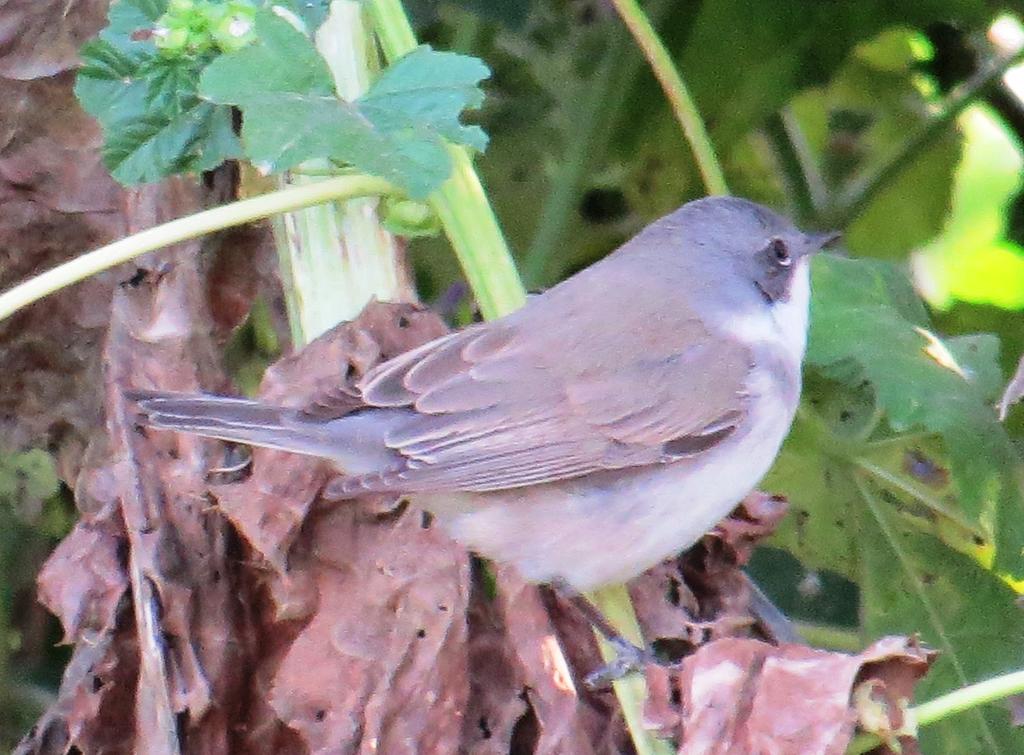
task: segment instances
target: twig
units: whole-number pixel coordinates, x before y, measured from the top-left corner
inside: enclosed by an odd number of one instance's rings
[[[729,193],[723,171],[702,119],[683,79],[647,16],[635,0],[611,0],[617,11],[646,57],[668,100],[687,140],[704,182],[708,194],[721,195]]]
[[[814,647],[853,653],[860,652],[864,647],[864,643],[860,635],[854,630],[828,625],[805,622],[794,622],[797,631],[806,643]]]
[[[247,223],[277,214],[334,200],[356,197],[402,193],[385,179],[361,175],[335,178],[300,187],[270,193],[208,210],[159,225],[82,255],[30,279],[0,295],[0,321],[20,309],[48,295],[93,275],[151,251],[226,228]]]
[[[613,689],[620,704],[625,722],[630,733],[637,755],[670,755],[675,751],[668,742],[656,738],[644,725],[643,710],[647,695],[645,679],[641,675],[632,674],[613,682]],[[617,585],[599,589],[589,594],[589,599],[618,631],[623,638],[638,647],[645,647],[643,636],[625,585]],[[617,658],[616,649],[595,631],[602,657],[607,664]]]
[[[822,214],[828,224],[843,227],[858,216],[876,195],[918,155],[920,151],[942,134],[953,120],[988,88],[997,83],[1008,70],[1024,58],[1024,49],[993,61],[960,87],[944,104],[940,111],[930,118],[897,149],[878,166],[851,180],[833,205]]]

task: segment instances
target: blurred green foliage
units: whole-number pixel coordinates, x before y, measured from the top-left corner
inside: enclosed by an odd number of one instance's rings
[[[44,610],[34,604],[34,580],[41,561],[71,526],[71,507],[61,494],[53,460],[46,451],[36,449],[0,455],[0,748],[9,749],[34,722],[40,711],[50,701],[67,654],[54,651],[53,644],[59,637],[54,623],[47,622]]]

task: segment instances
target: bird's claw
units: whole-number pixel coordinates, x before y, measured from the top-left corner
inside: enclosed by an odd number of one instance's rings
[[[591,673],[583,680],[589,689],[605,689],[612,683],[630,674],[642,671],[646,665],[657,662],[653,654],[646,650],[638,647],[620,637],[608,639],[608,644],[615,650],[615,658]]]

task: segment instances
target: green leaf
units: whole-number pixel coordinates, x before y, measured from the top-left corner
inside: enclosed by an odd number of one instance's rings
[[[459,116],[463,109],[479,107],[484,95],[477,84],[489,76],[489,70],[479,59],[448,52],[437,52],[426,46],[421,46],[391,65],[358,101],[360,110],[382,130],[389,131],[423,128],[434,131],[453,142],[470,146],[481,151],[487,147],[487,136],[479,126],[466,126],[460,123]]]
[[[1016,595],[999,572],[1020,575],[1021,501],[1015,477],[1016,457],[988,402],[999,381],[998,344],[994,336],[962,336],[944,343],[926,332],[927,320],[905,277],[891,264],[822,256],[813,269],[812,322],[803,400],[796,422],[764,487],[787,495],[792,509],[773,539],[809,568],[837,571],[860,586],[861,631],[865,637],[918,633],[941,654],[934,668],[916,690],[919,702],[1023,664],[1024,616],[1016,605]],[[997,705],[944,720],[923,731],[926,752],[1020,752],[1024,736],[1010,726],[1007,710]],[[991,559],[993,537],[996,545],[994,569],[984,568]]]
[[[255,18],[256,43],[239,51],[219,57],[203,73],[200,84],[201,96],[217,102],[245,105],[262,99],[273,100],[279,97],[299,95],[314,97],[335,97],[333,80],[329,68],[309,38],[286,21],[268,12],[259,12]]]
[[[1016,477],[1017,456],[990,403],[994,379],[996,347],[990,342],[976,342],[968,372],[958,363],[946,344],[922,327],[922,321],[909,304],[913,296],[908,283],[896,285],[895,268],[883,263],[823,256],[815,262],[813,277],[812,321],[806,360],[820,368],[848,360],[856,364],[862,378],[870,382],[889,423],[896,432],[922,429],[940,434],[950,458],[960,512],[996,541],[995,567],[1019,577],[1024,572],[1022,556],[1024,509]]]
[[[177,115],[169,117],[161,113],[154,113],[118,122],[103,149],[104,162],[115,178],[125,184],[154,182],[172,174],[212,169],[225,160],[239,156],[240,146],[232,130],[230,108],[215,106],[198,100]]]
[[[867,481],[856,481],[868,507],[861,509],[860,545],[863,558],[860,579],[864,631],[871,637],[918,632],[927,644],[941,652],[934,666],[916,688],[917,703],[1024,665],[1024,614],[1017,604],[1017,595],[994,574],[980,567],[974,560],[952,550],[907,523]],[[1024,751],[1024,732],[1011,725],[1009,708],[999,702],[941,720],[921,730],[922,751],[930,753],[1018,753]]]
[[[81,51],[83,65],[78,72],[74,92],[85,110],[97,120],[106,132],[118,121],[139,117],[146,112],[149,84],[140,73],[141,68],[152,59],[152,55],[144,52],[126,52],[105,39],[98,39],[85,44]]]
[[[115,178],[125,184],[152,182],[177,173],[210,170],[225,160],[240,156],[241,148],[232,128],[230,108],[199,101],[196,92],[204,59],[159,56],[151,40],[139,30],[149,30],[166,9],[166,3],[155,0],[124,0],[111,7],[109,26],[82,48],[83,67],[79,70],[75,91],[84,108],[100,122],[106,136],[103,151],[104,162]]]
[[[258,13],[256,20],[257,43],[217,60],[206,69],[200,83],[201,96],[214,102],[238,105],[243,111],[242,139],[247,157],[269,172],[285,170],[309,159],[322,158],[348,163],[367,173],[382,176],[405,188],[413,198],[424,198],[448,177],[451,167],[445,139],[483,149],[487,139],[479,128],[460,125],[459,114],[464,107],[478,105],[482,96],[476,84],[489,73],[483,64],[472,58],[420,48],[387,69],[363,97],[351,104],[338,98],[327,66],[305,35],[270,13]]]
[[[155,50],[154,43],[149,36],[139,32],[151,30],[156,22],[167,10],[168,0],[121,0],[111,5],[108,17],[108,26],[100,33],[100,38],[117,46],[124,51],[135,50]]]

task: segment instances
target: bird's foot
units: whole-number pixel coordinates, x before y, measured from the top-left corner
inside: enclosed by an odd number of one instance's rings
[[[637,647],[620,636],[613,636],[606,641],[615,650],[615,658],[591,673],[584,680],[587,687],[591,689],[605,689],[612,683],[632,673],[641,672],[647,664],[659,662],[651,651]]]

